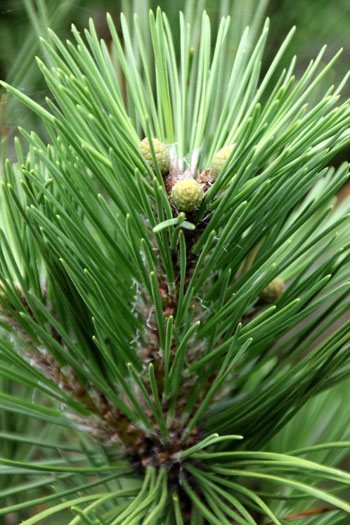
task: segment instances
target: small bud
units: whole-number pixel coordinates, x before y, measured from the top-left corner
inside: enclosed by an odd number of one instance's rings
[[[179,181],[174,185],[171,193],[171,197],[174,204],[178,210],[185,212],[190,212],[195,210],[199,208],[204,198],[204,194],[202,186],[192,178],[188,179],[184,179]]]
[[[285,290],[286,286],[284,282],[281,278],[277,277],[271,281],[260,293],[260,299],[267,303],[275,303],[281,296]]]
[[[210,168],[211,172],[211,176],[215,179],[216,179],[224,166],[234,147],[234,143],[230,145],[226,145],[215,154],[212,160]]]
[[[168,173],[170,168],[170,161],[169,152],[165,144],[161,142],[156,138],[152,138],[152,142],[156,159],[157,159],[158,165],[161,172],[164,175]],[[142,155],[146,161],[153,171],[155,171],[155,165],[153,159],[151,150],[148,138],[144,138],[140,143],[140,151]]]

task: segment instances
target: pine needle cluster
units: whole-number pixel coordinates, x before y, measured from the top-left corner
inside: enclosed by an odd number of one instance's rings
[[[36,60],[51,93],[44,108],[10,85],[2,84],[43,120],[50,142],[20,128],[21,139],[15,139],[17,162],[6,162],[1,186],[0,275],[0,375],[37,395],[27,400],[20,394],[0,394],[3,410],[41,423],[42,435],[1,433],[4,439],[29,443],[36,453],[1,459],[0,473],[15,476],[16,483],[0,493],[12,501],[0,515],[15,513],[24,524],[59,522],[56,513],[70,511],[65,524],[181,525],[282,523],[301,512],[306,524],[340,523],[350,511],[345,495],[350,475],[337,467],[346,449],[346,421],[337,422],[337,433],[329,443],[308,443],[314,425],[305,426],[303,447],[273,448],[277,435],[302,432],[293,426],[294,416],[314,402],[314,412],[329,389],[349,377],[349,321],[341,322],[349,307],[349,200],[337,205],[336,195],[348,179],[348,165],[330,168],[331,158],[349,143],[350,110],[348,102],[336,105],[347,79],[321,93],[322,81],[339,55],[323,65],[324,48],[298,80],[293,75],[295,59],[282,70],[278,68],[295,30],[290,31],[269,68],[262,75],[261,62],[269,25],[267,21],[254,47],[247,28],[234,55],[227,60],[231,19],[224,17],[214,35],[205,11],[195,32],[180,12],[178,42],[164,12],[150,13],[147,32],[136,16],[132,28],[121,14],[121,35],[108,14],[112,49],[99,39],[92,20],[83,37],[73,26],[73,41],[62,42],[52,31],[43,42],[48,60]]]

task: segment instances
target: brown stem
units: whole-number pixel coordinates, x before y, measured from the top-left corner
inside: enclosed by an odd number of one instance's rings
[[[305,511],[299,513],[291,514],[283,518],[283,521],[285,521],[289,522],[294,521],[298,519],[302,519],[307,518],[311,516],[328,512],[338,510],[335,508],[319,508],[317,509],[313,509]],[[273,522],[269,522],[269,523],[265,525],[273,525]]]

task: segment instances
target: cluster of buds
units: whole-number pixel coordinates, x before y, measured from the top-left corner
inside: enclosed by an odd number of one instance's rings
[[[172,203],[176,209],[182,212],[190,213],[195,211],[200,207],[204,197],[204,192],[208,187],[207,181],[210,184],[215,181],[233,150],[234,145],[227,145],[218,151],[213,157],[210,168],[203,172],[199,172],[198,179],[194,178],[194,170],[189,169],[184,173],[173,173],[173,169],[168,147],[156,138],[152,138],[152,148],[148,138],[144,138],[140,143],[140,152],[152,171],[156,171],[155,160],[161,173],[166,179],[166,187]]]

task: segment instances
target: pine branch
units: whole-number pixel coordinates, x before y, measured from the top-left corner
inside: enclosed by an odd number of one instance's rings
[[[342,424],[327,444],[315,444],[314,423],[295,452],[268,451],[269,444],[294,421],[297,413],[347,376],[350,353],[348,321],[340,322],[349,305],[349,200],[337,205],[337,194],[349,178],[349,164],[330,168],[331,158],[349,144],[350,112],[348,102],[337,104],[348,77],[335,88],[322,86],[339,53],[325,64],[323,48],[299,80],[293,76],[294,60],[281,72],[279,67],[295,31],[291,29],[264,75],[260,70],[269,27],[268,19],[254,45],[246,29],[234,57],[226,58],[231,41],[229,17],[223,17],[213,38],[210,17],[191,2],[193,30],[182,13],[179,17],[179,40],[175,39],[172,24],[161,10],[150,12],[148,22],[122,14],[118,31],[110,15],[106,17],[112,40],[111,49],[99,39],[92,19],[83,35],[73,25],[72,40],[63,44],[51,30],[42,42],[48,58],[36,61],[51,93],[44,108],[21,91],[3,82],[3,86],[41,118],[50,142],[20,128],[21,140],[15,140],[17,162],[6,161],[1,183],[0,280],[0,376],[41,393],[36,403],[5,393],[0,395],[6,412],[38,420],[38,429],[44,420],[62,429],[62,439],[76,439],[72,451],[63,446],[51,455],[59,438],[50,441],[44,456],[39,447],[43,438],[26,438],[35,451],[31,457],[0,458],[0,473],[28,476],[24,489],[45,487],[32,480],[36,473],[51,472],[48,483],[57,475],[56,494],[8,504],[0,514],[23,511],[40,503],[54,504],[23,521],[29,525],[69,508],[74,516],[71,523],[170,523],[255,524],[253,515],[279,525],[287,507],[277,506],[275,499],[296,501],[295,511],[283,520],[307,518],[302,505],[325,501],[341,513],[350,513],[348,501],[319,485],[322,480],[335,482],[335,493],[350,485],[349,474],[336,468],[347,445]],[[327,449],[331,464],[298,457]],[[7,428],[2,435],[20,444],[19,433]],[[98,477],[112,470],[117,475]],[[81,491],[77,498],[70,485]],[[90,487],[102,485],[91,495]]]

